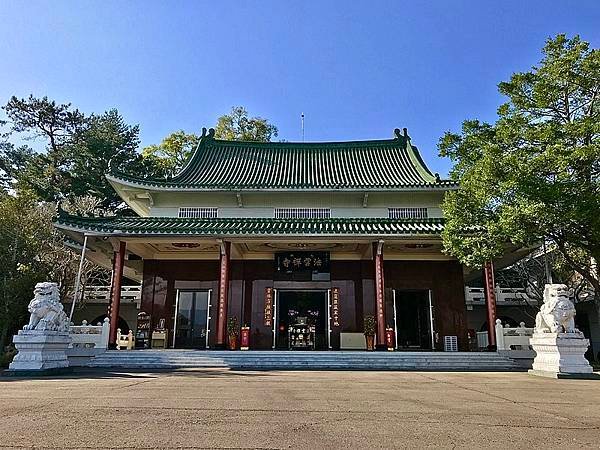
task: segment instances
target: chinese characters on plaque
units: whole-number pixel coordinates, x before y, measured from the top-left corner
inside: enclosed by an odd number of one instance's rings
[[[339,317],[339,299],[340,297],[339,292],[339,288],[335,287],[333,289],[332,287],[331,314],[332,322],[333,326],[338,327],[340,326]]]
[[[329,272],[329,252],[299,252],[280,252],[276,253],[276,270],[279,272],[289,273],[305,271],[316,273],[325,273]]]
[[[273,288],[267,287],[265,290],[265,294],[264,317],[264,325],[270,327],[272,326],[273,320]]]

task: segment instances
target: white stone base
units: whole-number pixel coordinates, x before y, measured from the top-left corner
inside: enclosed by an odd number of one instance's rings
[[[584,355],[589,346],[589,340],[584,338],[583,333],[577,332],[575,333],[534,333],[530,340],[530,344],[536,353],[530,373],[536,375],[549,376],[559,378],[563,375],[576,375],[593,374],[593,369],[585,358]]]
[[[18,352],[9,366],[9,371],[43,371],[68,368],[69,364],[66,351],[70,343],[70,337],[68,332],[28,330],[22,330],[12,338]]]

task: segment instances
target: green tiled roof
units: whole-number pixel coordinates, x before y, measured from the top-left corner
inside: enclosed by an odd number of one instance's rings
[[[216,190],[286,190],[290,189],[315,190],[366,190],[420,188],[441,188],[453,186],[453,182],[441,180],[429,171],[406,133],[395,130],[396,138],[387,140],[317,143],[261,142],[227,141],[214,139],[214,132],[211,128],[207,136],[204,132],[200,143],[181,172],[169,180],[150,180],[128,175],[113,173],[107,177],[114,182],[138,185],[146,188]]]
[[[283,236],[287,235],[304,236],[338,236],[353,235],[384,236],[437,235],[443,230],[443,219],[438,218],[422,219],[355,218],[303,219],[247,218],[227,218],[205,219],[165,217],[123,217],[89,218],[61,214],[55,221],[55,226],[65,230],[103,234],[128,235],[142,236],[149,235],[226,236]]]

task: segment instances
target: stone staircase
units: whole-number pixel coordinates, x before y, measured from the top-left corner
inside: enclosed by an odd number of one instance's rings
[[[104,353],[92,359],[86,366],[92,368],[169,370],[182,369],[205,368],[240,370],[368,370],[391,371],[516,371],[521,370],[515,362],[509,358],[490,352],[363,352],[320,351],[313,352],[293,351],[217,351],[185,350],[113,350]]]

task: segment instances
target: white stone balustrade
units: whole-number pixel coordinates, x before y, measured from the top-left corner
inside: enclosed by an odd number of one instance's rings
[[[93,285],[84,287],[83,296],[85,302],[93,303],[108,304],[110,301],[111,289],[110,285]],[[142,289],[141,285],[132,285],[130,286],[122,286],[121,291],[121,304],[130,303],[134,303],[139,307],[141,303],[141,293]]]
[[[527,295],[526,289],[522,288],[517,288],[501,287],[497,285],[495,289],[496,299],[496,303],[499,305],[514,305],[537,304],[538,302]],[[465,286],[465,301],[468,306],[475,305],[485,305],[485,288]]]
[[[70,330],[71,343],[70,348],[84,348],[107,349],[108,345],[109,331],[109,318],[105,318],[103,323],[99,323],[96,325],[91,325],[85,320],[79,326],[71,325]]]
[[[512,328],[507,326],[503,326],[500,319],[497,319],[495,327],[497,350],[530,350],[530,339],[533,334],[534,329],[526,327],[524,322],[521,322],[519,327]]]

